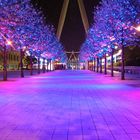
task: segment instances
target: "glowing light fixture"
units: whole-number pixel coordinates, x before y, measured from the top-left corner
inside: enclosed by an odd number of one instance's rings
[[[7,45],[13,46],[12,45],[12,41],[8,40],[7,41]]]
[[[140,32],[140,25],[135,28],[135,29]]]
[[[118,46],[115,46],[115,49],[118,49]]]

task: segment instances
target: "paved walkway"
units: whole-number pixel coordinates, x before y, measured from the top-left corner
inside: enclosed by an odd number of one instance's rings
[[[140,140],[140,81],[135,82],[129,81],[119,81],[118,79],[98,74],[88,71],[56,71],[52,72],[22,79],[16,79],[13,81],[4,82],[0,81],[0,140]]]
[[[20,70],[16,70],[18,71],[8,71],[7,73],[9,81],[10,80],[12,80],[16,78],[21,78],[20,74]],[[30,70],[24,70],[24,75],[25,77],[29,77],[30,75]],[[0,71],[0,81],[4,80],[3,79],[3,71]],[[33,70],[33,75],[37,75],[38,73],[38,71],[37,70]],[[42,72],[44,71],[40,70],[41,73],[44,73]]]

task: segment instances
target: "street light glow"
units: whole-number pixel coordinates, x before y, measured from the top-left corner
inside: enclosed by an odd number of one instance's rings
[[[135,28],[135,29],[140,32],[140,25]]]
[[[13,46],[12,45],[12,41],[8,40],[7,41],[7,45]]]
[[[118,49],[118,46],[115,46],[115,49]]]

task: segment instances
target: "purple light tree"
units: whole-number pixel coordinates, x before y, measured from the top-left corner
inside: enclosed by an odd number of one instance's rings
[[[20,50],[20,59],[21,73],[21,77],[24,77],[23,68],[22,57],[23,59],[23,50],[27,50],[30,52],[31,68],[31,76],[32,74],[33,66],[32,59],[33,55],[37,55],[38,59],[38,63],[40,63],[39,59],[42,55],[40,54],[46,53],[48,56],[50,51],[51,53],[50,57],[52,58],[56,56],[56,51],[58,53],[61,52],[57,50],[61,50],[62,46],[60,48],[59,44],[51,27],[47,25],[45,25],[44,18],[41,12],[37,10],[31,5],[30,0],[4,0],[0,2],[0,12],[1,10],[0,17],[0,42],[4,52],[4,80],[7,80],[7,61],[6,54],[8,47],[9,46],[13,48],[13,49]],[[38,64],[38,73],[39,71],[40,67],[39,65],[41,64]],[[45,56],[43,59],[45,60]],[[59,46],[58,48],[56,47]]]
[[[137,5],[135,4],[140,5],[140,2],[137,0],[103,0],[100,4],[100,6],[96,8],[94,20],[95,21],[93,25],[89,31],[89,35],[87,37],[90,42],[91,42],[92,46],[89,48],[94,48],[94,51],[90,49],[96,56],[101,56],[99,57],[105,56],[105,61],[106,59],[106,53],[109,52],[111,53],[111,66],[112,70],[111,74],[113,77],[113,54],[115,50],[116,46],[122,50],[122,74],[121,79],[124,79],[124,47],[126,47],[131,44],[135,45],[136,39],[135,33],[134,29],[132,29],[133,26],[139,23],[140,18],[139,17],[139,6],[135,6]]]

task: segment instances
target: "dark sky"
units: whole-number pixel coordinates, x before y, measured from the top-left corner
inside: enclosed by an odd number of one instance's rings
[[[84,42],[85,38],[85,32],[82,21],[78,5],[77,0],[70,0],[70,1],[66,18],[62,33],[61,38],[61,40],[60,40],[64,46],[66,51],[79,51],[79,49],[82,43]],[[44,14],[47,18],[47,23],[53,25],[56,30],[58,30],[57,29],[59,18],[63,3],[63,0],[32,0],[33,2],[33,4],[37,4],[42,10]],[[90,25],[93,21],[93,13],[92,15],[95,6],[99,3],[99,0],[84,0],[84,2],[88,18]]]

